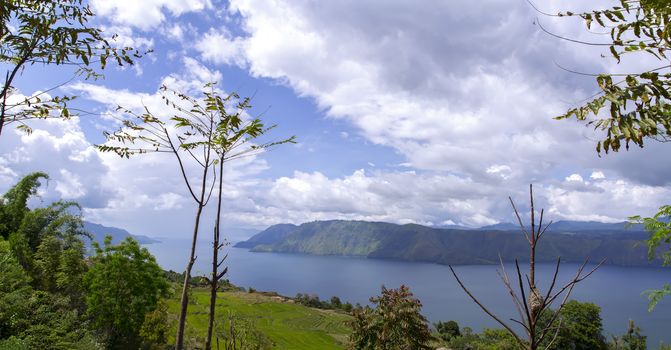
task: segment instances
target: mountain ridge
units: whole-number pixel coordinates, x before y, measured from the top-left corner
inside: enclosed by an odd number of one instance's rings
[[[141,244],[151,244],[161,242],[157,240],[143,235],[134,235],[124,229],[94,223],[87,221],[83,221],[83,227],[84,231],[91,233],[93,237],[92,241],[95,241],[102,245],[105,235],[112,235],[112,243],[118,243],[127,237],[132,237]]]
[[[498,264],[500,254],[504,261],[525,261],[528,257],[528,245],[519,231],[490,229],[457,229],[435,228],[414,224],[399,225],[390,223],[340,220],[310,222],[299,225],[284,224],[280,227],[272,226],[254,236],[247,241],[238,243],[236,247],[247,248],[255,252],[273,252],[321,255],[344,255],[371,258],[429,262],[444,264]],[[537,260],[541,262],[554,262],[560,255],[565,262],[582,262],[589,256],[594,262],[606,258],[609,264],[626,266],[646,266],[659,265],[658,261],[648,262],[646,246],[641,242],[647,238],[647,233],[635,227],[628,230],[618,224],[601,224],[588,223],[582,226],[573,221],[559,225],[547,234],[540,245]]]

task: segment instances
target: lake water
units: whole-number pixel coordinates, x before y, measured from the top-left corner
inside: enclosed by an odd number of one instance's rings
[[[324,300],[336,295],[344,302],[367,304],[369,297],[380,294],[380,285],[395,288],[402,284],[408,285],[414,294],[423,303],[423,313],[432,322],[443,320],[455,320],[462,326],[468,326],[479,332],[484,327],[500,327],[479,309],[459,287],[447,266],[425,263],[416,263],[358,258],[269,253],[254,253],[238,248],[226,248],[229,256],[225,265],[229,267],[228,279],[236,285],[267,291],[276,291],[282,295],[293,296],[297,293],[317,294]],[[647,299],[640,294],[643,290],[660,287],[665,283],[671,282],[671,268],[632,268],[603,266],[588,279],[578,284],[572,295],[573,299],[592,302],[600,306],[606,336],[625,333],[628,319],[633,319],[648,337],[648,346],[655,350],[660,342],[671,344],[671,297],[662,301],[652,313],[647,313]],[[471,265],[454,267],[462,280],[481,301],[504,320],[516,315],[511,299],[496,272],[497,266],[485,265]],[[164,269],[183,271],[190,245],[189,240],[163,239],[161,243],[146,245]],[[207,274],[211,257],[211,244],[199,242],[197,260],[193,271],[197,274]],[[538,265],[537,274],[542,291],[547,290],[547,283],[554,270],[553,265]],[[575,274],[578,264],[562,264],[559,276],[559,281],[567,281]],[[513,266],[506,265],[507,271],[513,273]]]

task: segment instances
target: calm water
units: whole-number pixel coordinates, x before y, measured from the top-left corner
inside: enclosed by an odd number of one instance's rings
[[[381,285],[395,288],[402,284],[410,286],[411,290],[423,303],[423,313],[433,322],[440,320],[457,320],[461,326],[468,326],[478,331],[485,327],[498,327],[468,297],[459,287],[447,267],[442,265],[342,257],[328,257],[304,255],[268,253],[254,253],[238,248],[228,248],[229,279],[236,285],[268,291],[272,290],[288,296],[293,296],[297,293],[314,293],[325,299],[337,294],[343,301],[366,304],[370,296],[379,294]],[[648,336],[648,344],[652,350],[661,342],[671,344],[671,298],[662,301],[652,314],[646,311],[647,299],[641,295],[641,291],[671,282],[671,269],[643,268],[631,268],[604,266],[588,279],[578,285],[573,294],[573,299],[597,303],[602,309],[602,316],[606,335],[624,333],[629,319],[633,319]],[[500,281],[495,266],[474,265],[455,267],[457,272],[468,287],[492,310],[505,319],[516,316],[510,297]],[[161,243],[146,245],[165,269],[182,271],[186,263],[189,244],[188,240],[163,239]],[[194,270],[197,274],[208,274],[210,255],[208,242],[199,242],[198,257]],[[559,281],[568,281],[579,267],[574,264],[562,264]],[[540,265],[537,273],[545,290],[542,277],[553,275],[553,265]],[[507,266],[508,272],[513,273],[513,266]]]

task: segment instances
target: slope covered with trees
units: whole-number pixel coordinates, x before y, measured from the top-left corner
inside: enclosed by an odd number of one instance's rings
[[[524,260],[528,253],[525,238],[507,230],[468,230],[438,229],[414,224],[398,225],[390,223],[334,220],[308,223],[297,226],[275,225],[247,240],[236,245],[257,252],[272,252],[354,256],[411,261],[433,262],[443,264],[497,264],[501,255],[505,261]],[[648,237],[643,231],[599,230],[549,231],[544,245],[539,247],[538,262],[554,262],[559,255],[566,262],[583,262],[588,255],[595,262],[607,257],[607,264],[627,266],[640,266],[659,265],[660,261],[649,261],[646,247],[642,242]]]

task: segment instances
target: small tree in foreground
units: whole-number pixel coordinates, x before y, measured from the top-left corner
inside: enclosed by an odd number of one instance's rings
[[[522,232],[530,247],[529,273],[523,276],[518,261],[515,261],[517,280],[517,291],[505,269],[502,258],[499,274],[512,299],[519,317],[518,319],[509,319],[524,330],[524,335],[520,335],[513,327],[494,314],[476,297],[469,290],[459,278],[453,267],[449,266],[450,270],[460,286],[467,294],[483,311],[507,330],[515,339],[520,349],[536,350],[542,346],[546,349],[550,349],[562,328],[562,321],[555,322],[566,304],[576,284],[588,277],[604,263],[605,258],[588,272],[584,273],[588,260],[581,265],[572,279],[561,287],[557,286],[557,278],[561,261],[558,257],[553,277],[547,292],[543,293],[536,284],[536,267],[535,262],[537,245],[552,223],[543,226],[543,220],[544,210],[540,211],[540,219],[537,226],[535,218],[535,212],[532,187],[530,184],[530,212],[531,226],[528,228],[524,226],[518,211],[513,201],[509,198]],[[551,310],[549,309],[554,302],[559,302],[556,312],[550,317],[542,317]]]
[[[294,142],[294,137],[263,143],[253,143],[256,139],[270,131],[276,126],[266,126],[257,118],[247,118],[246,113],[251,107],[249,98],[241,98],[237,93],[223,94],[215,89],[215,83],[209,83],[204,86],[201,98],[195,98],[171,89],[165,86],[161,86],[162,98],[166,105],[175,111],[175,115],[167,116],[156,115],[147,109],[141,115],[119,106],[119,110],[131,115],[134,119],[124,119],[122,128],[113,133],[106,133],[109,143],[97,147],[103,152],[116,152],[120,157],[149,153],[169,153],[175,156],[178,163],[181,175],[188,190],[197,205],[189,257],[182,287],[181,303],[177,329],[176,346],[178,350],[183,348],[188,302],[188,293],[191,271],[196,259],[195,253],[202,213],[217,185],[217,207],[214,220],[212,272],[208,280],[211,292],[208,331],[205,348],[210,350],[215,316],[216,294],[219,287],[219,282],[227,272],[226,268],[219,270],[225,259],[219,259],[219,253],[225,244],[221,241],[221,219],[223,192],[223,177],[224,163],[237,159],[257,154],[277,145]],[[198,184],[191,182],[185,161],[189,159],[196,163],[200,170]]]
[[[354,320],[350,322],[354,330],[350,336],[349,348],[359,350],[400,350],[433,349],[429,344],[434,339],[429,329],[427,320],[420,312],[422,306],[420,301],[414,297],[407,286],[403,285],[398,289],[387,289],[382,285],[382,296],[370,298],[371,302],[376,305],[374,309],[368,307],[353,311]]]
[[[140,247],[137,241],[129,237],[116,246],[111,244],[111,236],[106,236],[102,248],[94,241],[95,254],[92,258],[93,264],[84,277],[84,283],[88,292],[86,298],[87,312],[93,320],[94,326],[108,337],[108,343],[111,348],[118,349],[138,348],[141,342],[140,337],[140,331],[145,319],[146,314],[156,309],[161,297],[167,296],[168,284],[161,269],[149,251],[145,248]]]

